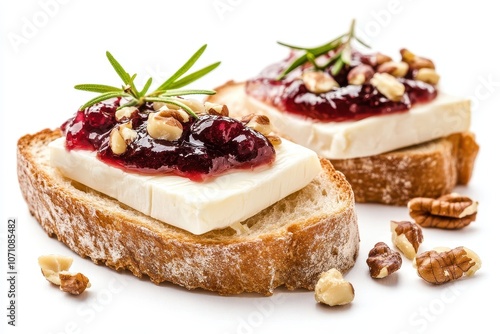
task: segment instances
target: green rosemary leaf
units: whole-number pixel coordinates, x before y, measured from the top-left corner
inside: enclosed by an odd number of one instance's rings
[[[170,97],[174,96],[191,95],[198,95],[196,94],[205,95],[213,95],[217,92],[213,90],[189,90],[171,89],[173,90],[169,90],[165,91],[158,96],[161,97]]]
[[[351,61],[351,53],[352,53],[350,44],[346,44],[344,48],[341,53],[341,58],[343,63],[349,65],[350,65]]]
[[[129,85],[133,96],[137,98],[139,97],[139,93],[135,85],[135,83],[134,81],[137,76],[137,74],[134,74],[130,79]]]
[[[315,58],[314,54],[310,53],[312,52],[307,52],[306,55],[307,60],[313,65],[316,70],[320,69],[320,68],[316,62],[316,58]]]
[[[216,68],[220,65],[220,62],[215,62],[217,63],[212,64],[201,69],[188,75],[177,81],[176,81],[170,85],[169,89],[175,89],[183,87],[194,81],[195,81],[204,76]]]
[[[145,98],[145,101],[150,102],[162,102],[171,104],[176,105],[183,109],[196,119],[198,118],[198,115],[187,105],[181,102],[177,99],[170,97],[155,97],[149,96]]]
[[[109,61],[117,73],[124,83],[125,85],[129,85],[130,83],[130,76],[124,69],[121,65],[112,55],[109,51],[108,52],[107,50],[106,55]]]
[[[137,106],[135,105],[139,104],[139,100],[135,99],[137,98],[131,97],[130,101],[118,107],[117,110],[119,110],[126,107]]]
[[[143,88],[139,93],[139,97],[141,97],[145,96],[150,87],[152,83],[153,79],[151,76],[147,81]]]
[[[302,47],[293,45],[278,41],[277,43],[282,46],[290,48],[290,49],[301,50],[305,51],[310,50],[310,48]]]
[[[208,45],[205,44],[195,52],[181,68],[180,68],[169,78],[161,85],[154,91],[162,91],[168,89],[172,83],[184,74],[193,66],[203,53]]]
[[[359,38],[360,37],[355,36],[354,38],[361,44],[367,48],[371,48],[371,46],[369,45]]]
[[[340,46],[343,37],[345,37],[345,34],[323,45],[313,48],[307,50],[315,57],[318,57],[327,53],[332,50],[334,50]],[[287,74],[291,72],[298,67],[306,63],[308,60],[307,53],[297,58],[290,64],[288,68],[283,71],[277,78],[277,80],[283,79]]]
[[[331,70],[331,74],[334,76],[338,74],[342,68],[343,68],[344,64],[342,57],[339,57],[335,63],[334,64]]]
[[[103,93],[117,91],[122,91],[122,89],[120,88],[106,85],[96,84],[80,84],[74,86],[75,89],[80,90],[92,92]]]
[[[118,91],[114,92],[110,92],[102,94],[90,100],[80,107],[80,111],[95,104],[106,100],[111,98],[122,97],[132,97],[131,95],[122,91]]]

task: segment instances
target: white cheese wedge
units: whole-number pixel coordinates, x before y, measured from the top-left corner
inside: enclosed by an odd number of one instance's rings
[[[409,146],[421,143],[459,132],[467,131],[470,126],[470,101],[465,99],[439,93],[436,99],[428,103],[417,104],[410,111],[395,114],[369,117],[359,121],[339,122],[316,122],[288,113],[284,113],[249,96],[247,101],[257,113],[264,113],[268,115],[274,127],[298,144],[308,147],[320,155],[330,159],[346,159],[376,155]]]
[[[98,160],[94,152],[79,150],[66,151],[64,138],[60,138],[50,143],[51,164],[60,170],[63,175],[109,196],[147,215],[195,234],[201,234],[216,229],[227,227],[245,220],[290,194],[306,186],[322,170],[318,157],[313,151],[285,140],[276,149],[276,160],[272,167],[252,171],[248,170],[235,171],[215,178],[211,181],[200,183],[191,181],[186,178],[173,175],[157,176],[148,176],[127,172]]]

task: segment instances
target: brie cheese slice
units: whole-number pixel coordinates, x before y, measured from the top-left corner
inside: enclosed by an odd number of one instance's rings
[[[282,112],[250,96],[247,103],[251,104],[251,109],[258,113],[264,113],[270,118],[273,125],[279,132],[285,135],[296,143],[307,147],[315,151],[319,155],[329,159],[345,159],[372,156],[439,138],[455,133],[467,131],[471,124],[470,101],[465,99],[451,96],[440,92],[434,101],[415,105],[407,112],[369,117],[358,121],[336,122],[320,122],[307,119],[288,113]]]
[[[310,150],[283,139],[282,144],[276,147],[276,159],[272,167],[255,170],[237,170],[202,183],[194,182],[186,178],[174,175],[152,176],[129,173],[98,160],[95,152],[80,150],[68,151],[65,147],[65,138],[60,138],[50,143],[51,164],[55,167],[66,177],[85,185],[117,200],[147,215],[197,235],[216,229],[225,228],[248,218],[310,183],[322,169],[317,154]]]

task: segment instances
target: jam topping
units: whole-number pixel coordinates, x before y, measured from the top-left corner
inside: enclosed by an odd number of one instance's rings
[[[96,151],[99,159],[109,164],[129,171],[147,174],[160,174],[171,173],[188,178],[194,181],[203,181],[234,169],[251,169],[271,164],[275,158],[275,151],[272,144],[263,134],[248,127],[244,123],[226,116],[207,114],[198,116],[198,118],[189,115],[185,122],[181,122],[182,132],[176,140],[155,139],[147,132],[149,114],[154,113],[152,102],[142,105],[134,112],[118,121],[115,115],[120,104],[120,97],[98,103],[77,112],[75,116],[62,125],[62,129],[65,133],[67,150],[78,149]],[[125,126],[135,135],[128,139],[124,153],[116,154],[111,147],[112,132]]]
[[[419,69],[405,63],[406,71],[402,76],[398,75],[395,79],[404,86],[404,95],[396,100],[389,98],[372,84],[369,79],[359,84],[349,84],[349,73],[361,65],[368,68],[372,74],[382,70],[377,61],[377,55],[366,55],[353,50],[350,65],[345,65],[337,72],[331,65],[321,70],[323,74],[329,76],[335,84],[327,91],[312,92],[308,86],[304,74],[314,70],[310,62],[296,68],[279,80],[280,74],[298,57],[293,51],[289,58],[266,68],[255,78],[247,82],[246,89],[247,94],[282,111],[323,122],[337,122],[361,120],[367,117],[408,111],[414,104],[429,102],[437,96],[437,88],[427,80],[416,80],[422,76]],[[321,60],[327,63],[330,57],[326,55]],[[331,75],[332,71],[337,74]]]

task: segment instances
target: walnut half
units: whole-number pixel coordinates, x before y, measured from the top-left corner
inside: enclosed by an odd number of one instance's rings
[[[454,193],[442,196],[437,199],[421,197],[412,199],[408,203],[409,214],[414,219],[416,223],[423,227],[432,227],[444,229],[460,229],[467,226],[476,219],[478,202],[464,196]]]
[[[481,265],[481,261],[478,255],[469,249],[464,247],[458,247],[454,249],[444,248],[429,251],[419,254],[414,261],[414,266],[417,270],[418,275],[427,282],[429,283],[438,285],[459,279],[464,276],[470,276],[474,275],[476,271],[480,269]]]

